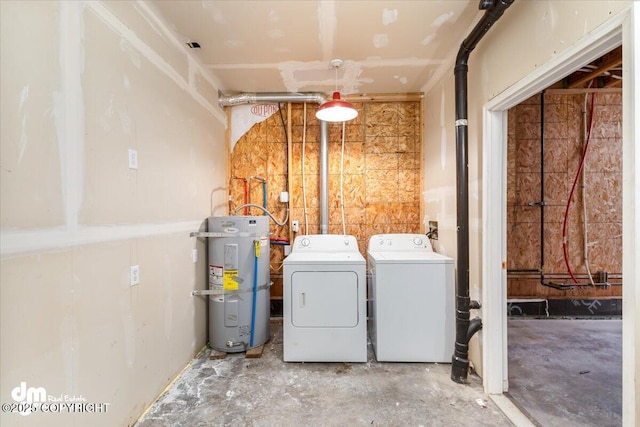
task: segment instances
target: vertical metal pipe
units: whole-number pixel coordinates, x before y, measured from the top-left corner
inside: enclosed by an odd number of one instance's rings
[[[328,122],[320,120],[320,202],[320,234],[328,234],[328,219],[329,215],[328,202]]]

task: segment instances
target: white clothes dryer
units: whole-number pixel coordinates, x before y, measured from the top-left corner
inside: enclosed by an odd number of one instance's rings
[[[308,235],[295,237],[291,254],[284,259],[283,320],[283,360],[287,362],[367,362],[366,304],[366,271],[365,260],[359,251],[355,237],[343,235]]]

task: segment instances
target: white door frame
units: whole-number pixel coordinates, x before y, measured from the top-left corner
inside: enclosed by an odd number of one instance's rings
[[[482,315],[484,327],[482,332],[483,382],[485,393],[500,394],[508,389],[506,283],[506,187],[507,110],[537,93],[584,65],[623,43],[623,157],[623,277],[624,309],[623,332],[623,413],[624,425],[633,426],[640,418],[636,396],[640,399],[635,379],[640,374],[638,370],[640,354],[640,328],[635,328],[640,320],[640,279],[637,267],[640,255],[637,234],[640,229],[640,207],[635,196],[640,189],[640,174],[635,174],[635,166],[640,163],[637,137],[633,124],[640,124],[640,107],[635,106],[640,99],[637,76],[640,71],[640,44],[633,40],[640,40],[640,6],[633,2],[629,9],[606,22],[486,104],[483,109],[483,141],[482,264]]]

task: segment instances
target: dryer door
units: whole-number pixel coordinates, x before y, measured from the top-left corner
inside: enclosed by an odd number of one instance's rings
[[[319,327],[323,328],[332,327],[342,327],[349,328],[357,326],[359,317],[358,308],[358,275],[352,271],[339,271],[335,272],[327,271],[295,271],[291,277],[291,302],[292,324],[296,327]]]

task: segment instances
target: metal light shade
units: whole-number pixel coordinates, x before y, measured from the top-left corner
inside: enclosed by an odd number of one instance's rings
[[[316,117],[320,120],[328,122],[343,122],[351,120],[357,117],[358,113],[354,106],[348,102],[340,99],[340,93],[336,91],[333,94],[333,99],[326,102],[319,106],[316,112]]]

